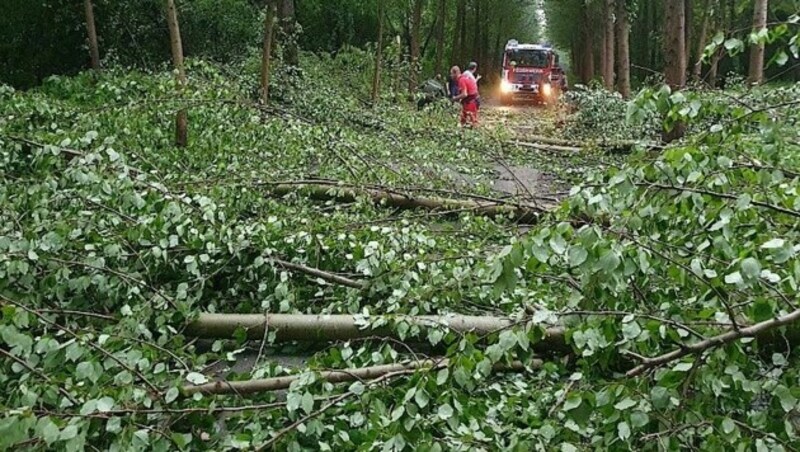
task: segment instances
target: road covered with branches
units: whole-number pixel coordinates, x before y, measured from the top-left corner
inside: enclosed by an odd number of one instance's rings
[[[192,60],[184,92],[175,98],[173,73],[145,74],[120,70],[50,80],[28,92],[0,90],[0,305],[0,380],[3,384],[0,448],[138,448],[400,450],[412,446],[443,450],[528,450],[725,448],[733,442],[792,451],[797,438],[798,376],[796,363],[798,174],[797,87],[737,92],[737,108],[717,93],[700,91],[664,112],[654,107],[664,92],[644,91],[633,105],[606,91],[574,91],[555,109],[487,107],[479,130],[458,129],[452,104],[441,102],[421,111],[391,98],[371,106],[351,81],[359,75],[342,55],[336,60],[307,55],[299,73],[277,72],[272,103],[259,103],[247,82],[212,64]],[[687,140],[666,146],[658,141],[666,116],[686,121]],[[187,147],[176,147],[172,131],[177,110],[190,117]]]

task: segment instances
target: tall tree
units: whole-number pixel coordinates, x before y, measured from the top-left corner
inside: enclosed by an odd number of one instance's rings
[[[299,51],[297,43],[296,28],[295,5],[294,0],[281,0],[281,6],[279,12],[279,16],[281,20],[281,29],[283,33],[284,41],[282,46],[284,63],[289,66],[295,67],[299,65]]]
[[[181,36],[176,5],[174,0],[167,0],[167,19],[170,36],[172,58],[176,74],[176,78],[180,92],[184,90],[187,82],[184,64],[184,56]],[[177,146],[184,147],[188,144],[188,114],[186,108],[179,110],[176,116],[176,137],[175,141]]]
[[[603,82],[606,89],[613,90],[614,86],[615,46],[615,39],[614,35],[615,31],[614,18],[614,0],[604,0],[603,7],[603,39],[601,44],[603,47],[603,59],[601,63]]]
[[[764,76],[765,46],[763,41],[759,40],[759,42],[753,43],[750,50],[749,71],[748,82],[752,84],[763,84]],[[755,0],[753,24],[753,33],[759,33],[766,29],[767,25],[768,0]]]
[[[439,0],[438,5],[438,10],[436,20],[436,32],[435,30],[436,40],[434,62],[434,74],[438,76],[442,74],[444,69],[443,64],[445,41],[445,33],[447,14],[447,0]]]
[[[664,0],[665,8],[664,47],[665,69],[665,82],[674,89],[680,89],[684,87],[686,82],[685,33],[685,13],[684,0]]]
[[[587,84],[594,78],[595,71],[594,60],[594,34],[592,17],[589,8],[584,8],[583,13],[583,21],[581,31],[582,40],[581,53],[581,69],[580,78],[582,83]]]
[[[624,98],[629,98],[631,94],[630,53],[630,27],[629,16],[625,0],[616,0],[616,20],[615,24],[616,50],[617,55],[616,59],[617,89]]]
[[[686,83],[685,28],[685,9],[684,0],[664,0],[665,5],[665,22],[664,33],[665,81],[675,91],[684,88]],[[678,122],[671,130],[665,133],[663,137],[665,141],[670,142],[682,137],[685,131],[685,126]]]
[[[275,0],[267,0],[264,24],[264,30],[261,73],[261,93],[262,101],[266,106],[269,96],[269,85],[271,70],[271,60],[274,28],[277,10],[277,5]]]
[[[99,70],[101,66],[95,20],[92,0],[84,0],[85,18],[86,22],[88,42],[90,53],[91,69]]]
[[[684,55],[687,60],[686,65],[688,71],[693,65],[692,55],[693,51],[693,47],[692,45],[694,37],[694,0],[684,0],[685,13],[684,18],[685,23],[684,28],[685,35],[684,40],[685,48]]]
[[[420,43],[421,37],[423,0],[413,0],[411,16],[410,31],[410,59],[411,67],[409,73],[409,91],[413,92],[417,87],[420,68]]]
[[[383,49],[383,40],[385,15],[383,9],[384,0],[377,0],[377,6],[378,26],[376,50],[374,74],[373,73],[372,90],[371,97],[373,104],[377,103],[379,98]]]
[[[466,13],[466,0],[457,0],[456,15],[454,26],[454,34],[453,39],[451,61],[456,64],[463,64],[462,60],[463,58],[464,37],[465,35],[464,24]]]
[[[702,16],[700,31],[699,35],[696,41],[696,45],[695,52],[691,60],[692,66],[692,75],[695,82],[700,81],[702,76],[704,50],[707,44],[710,23],[713,15],[711,9],[711,0],[704,0],[701,12]]]

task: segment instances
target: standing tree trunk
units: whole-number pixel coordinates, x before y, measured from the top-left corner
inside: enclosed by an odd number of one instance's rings
[[[588,84],[594,77],[595,66],[594,65],[594,33],[591,15],[588,7],[584,7],[584,13],[582,30],[581,30],[583,38],[581,56],[581,80],[583,84]]]
[[[625,0],[616,0],[616,27],[615,31],[616,39],[616,50],[617,54],[616,59],[617,85],[617,89],[624,98],[629,98],[631,94],[630,65],[630,26],[629,17]]]
[[[167,0],[167,18],[170,37],[172,58],[176,74],[176,78],[179,90],[182,93],[186,86],[187,82],[184,64],[184,56],[176,5],[174,0]],[[176,116],[176,137],[175,142],[178,147],[185,147],[188,143],[188,114],[186,109],[181,109]]]
[[[283,45],[283,55],[284,63],[288,66],[295,67],[299,65],[299,52],[297,44],[296,28],[295,7],[294,0],[281,0],[281,6],[279,14],[281,21],[281,29],[283,33],[284,40]]]
[[[695,55],[693,56],[692,69],[693,81],[698,82],[702,79],[703,59],[704,51],[708,37],[708,31],[712,13],[710,10],[711,2],[710,0],[704,0],[702,10],[702,22],[699,36],[696,42]]]
[[[614,11],[614,6],[615,0],[604,0],[603,17],[604,22],[603,27],[604,37],[603,35],[604,59],[602,66],[604,87],[610,91],[614,89],[615,46]]]
[[[759,42],[751,45],[748,82],[751,84],[762,84],[764,80],[765,42]],[[755,4],[753,24],[753,33],[759,33],[766,29],[767,25],[768,0],[755,0]]]
[[[88,38],[88,43],[90,52],[91,64],[91,68],[98,71],[101,67],[97,34],[92,0],[84,0],[85,16]]]
[[[664,46],[665,68],[665,82],[675,91],[683,89],[686,83],[685,30],[685,9],[684,0],[664,0],[665,6],[665,35]],[[679,123],[674,125],[673,129],[665,133],[663,138],[667,143],[682,137],[685,131],[685,126]]]
[[[447,0],[439,0],[439,5],[436,23],[436,42],[434,62],[434,75],[438,76],[443,74],[444,67],[443,66],[445,38],[445,33],[447,14]]]
[[[462,61],[463,53],[462,49],[464,45],[464,23],[466,12],[466,0],[457,0],[457,4],[456,15],[452,48],[451,61],[453,64],[462,65]]]
[[[473,41],[472,50],[471,54],[468,59],[472,61],[478,62],[480,54],[481,36],[482,29],[481,24],[481,0],[475,0],[474,13],[474,20],[472,28],[473,36]],[[479,64],[479,70],[481,67]]]
[[[692,67],[693,63],[692,54],[694,50],[692,45],[694,37],[694,0],[684,0],[685,12],[685,23],[684,27],[685,35],[684,41],[685,47],[684,53],[686,60],[686,65],[687,71]],[[688,77],[688,71],[687,73],[687,79]]]
[[[375,67],[373,77],[372,90],[371,97],[373,104],[377,103],[379,99],[380,89],[381,71],[383,51],[383,41],[384,15],[383,8],[384,0],[377,0],[378,27],[376,51],[375,62]]]
[[[261,79],[261,97],[264,105],[268,104],[269,93],[269,89],[271,58],[275,19],[277,10],[275,0],[267,0],[266,11],[264,26],[263,51],[262,56]]]
[[[418,78],[420,70],[420,50],[421,20],[423,0],[413,0],[410,30],[410,61],[411,67],[409,73],[408,85],[409,92],[413,92],[417,89],[418,83]]]

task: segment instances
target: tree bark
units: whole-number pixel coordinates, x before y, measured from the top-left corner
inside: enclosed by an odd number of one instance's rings
[[[698,82],[702,79],[703,57],[708,38],[708,31],[712,14],[710,10],[711,4],[711,0],[704,0],[702,10],[702,22],[700,32],[696,44],[695,54],[693,58],[692,74],[694,82]]]
[[[630,66],[630,26],[629,17],[625,0],[616,0],[616,28],[615,32],[616,42],[616,55],[617,89],[625,99],[630,98],[631,93]]]
[[[687,72],[693,65],[692,54],[694,50],[692,45],[694,37],[694,0],[684,0],[685,12],[685,22],[684,29],[685,33],[684,42],[685,46],[684,53],[686,60],[686,64]],[[688,71],[687,73],[687,80],[688,78]]]
[[[583,84],[588,84],[594,77],[595,70],[594,61],[594,34],[593,25],[590,12],[588,7],[584,7],[582,30],[581,30],[583,39],[581,53],[581,80]]]
[[[615,41],[614,6],[615,0],[604,0],[603,14],[603,39],[604,57],[602,67],[604,87],[608,90],[613,91],[615,82],[614,78],[615,58]]]
[[[451,59],[453,64],[461,65],[464,64],[462,60],[463,56],[464,36],[465,32],[464,28],[464,24],[466,12],[466,0],[457,0],[457,6],[453,42]]]
[[[665,6],[665,38],[664,42],[665,70],[665,82],[675,91],[683,89],[686,83],[685,28],[685,9],[684,0],[664,0]],[[685,132],[685,126],[680,123],[676,123],[672,130],[664,132],[663,141],[670,142],[682,137]]]
[[[439,5],[436,23],[436,28],[435,37],[436,41],[434,63],[434,75],[437,76],[442,75],[444,80],[444,58],[445,34],[447,14],[447,0],[439,0]]]
[[[167,18],[170,37],[172,58],[176,74],[176,78],[180,93],[184,90],[187,82],[184,63],[184,57],[180,29],[175,0],[167,0]],[[188,143],[188,114],[186,109],[181,109],[176,115],[176,135],[175,142],[178,147],[185,147]]]
[[[383,55],[383,45],[384,23],[385,19],[383,9],[383,0],[377,0],[378,27],[375,62],[375,67],[373,77],[371,98],[374,105],[378,102],[380,95],[380,91],[381,71]]]
[[[282,46],[284,63],[288,66],[295,67],[299,65],[299,52],[297,44],[296,28],[295,7],[294,0],[281,0],[281,7],[279,12],[279,16],[281,20],[281,29],[283,33],[284,41]]]
[[[665,79],[667,84],[675,90],[681,89],[685,86],[686,78],[685,37],[685,15],[684,0],[664,0],[665,4],[665,45],[664,49],[665,65]]]
[[[293,193],[302,193],[313,199],[326,201],[335,200],[342,202],[353,202],[361,197],[370,198],[374,203],[404,210],[414,209],[451,212],[455,215],[465,211],[471,211],[476,214],[491,218],[500,217],[509,217],[522,224],[532,224],[537,222],[539,217],[545,210],[544,208],[526,204],[504,203],[498,200],[473,200],[438,198],[413,196],[399,192],[379,189],[348,187],[322,181],[300,181],[294,184],[280,183],[266,188],[274,196],[283,196]]]
[[[265,106],[268,102],[269,96],[269,86],[271,70],[271,60],[274,29],[277,5],[275,4],[275,0],[267,0],[265,21],[264,24],[264,31],[262,57],[261,78],[261,92],[262,102]]]
[[[90,60],[91,68],[95,70],[101,69],[98,40],[92,0],[84,0],[85,16],[90,54]]]
[[[418,86],[418,79],[420,71],[420,46],[421,24],[422,9],[423,5],[423,0],[413,0],[410,30],[410,61],[411,67],[409,72],[408,85],[409,92],[415,92]]]
[[[343,341],[369,337],[381,337],[401,339],[395,329],[390,326],[372,328],[357,316],[336,314],[327,315],[277,314],[231,314],[203,313],[188,325],[184,333],[189,336],[208,339],[221,338],[232,338],[239,329],[244,330],[248,339],[262,341],[266,330],[270,333],[275,332],[275,341]],[[473,333],[480,336],[494,333],[518,324],[516,320],[498,317],[482,316],[445,315],[441,316],[390,316],[385,318],[385,324],[402,321],[419,328],[419,337],[423,337],[429,328],[437,327],[458,333]],[[564,330],[558,326],[546,330],[545,337],[533,347],[535,351],[544,352],[562,351],[569,348],[565,344]]]
[[[750,51],[748,83],[753,84],[762,84],[764,80],[765,45],[763,42],[752,44]],[[768,0],[755,0],[753,27],[753,33],[758,33],[767,28]]]
[[[328,370],[318,372],[318,379],[333,384],[346,382],[374,380],[388,374],[392,374],[407,371],[411,373],[421,370],[433,371],[445,368],[450,365],[450,361],[444,358],[413,361],[409,362],[339,370]],[[244,395],[289,389],[292,383],[302,378],[304,374],[298,374],[279,377],[239,381],[220,381],[194,386],[184,386],[183,393],[186,397],[197,393],[208,395],[231,394]],[[509,364],[497,362],[493,367],[494,372],[522,372],[529,367],[535,369],[541,368],[543,361],[534,358],[527,366],[522,361],[515,361]]]

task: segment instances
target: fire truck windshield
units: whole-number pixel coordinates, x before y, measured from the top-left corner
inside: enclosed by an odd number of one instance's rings
[[[549,67],[549,52],[542,50],[533,50],[515,49],[507,51],[507,61],[509,65],[514,65],[518,67],[522,67],[545,68]]]

